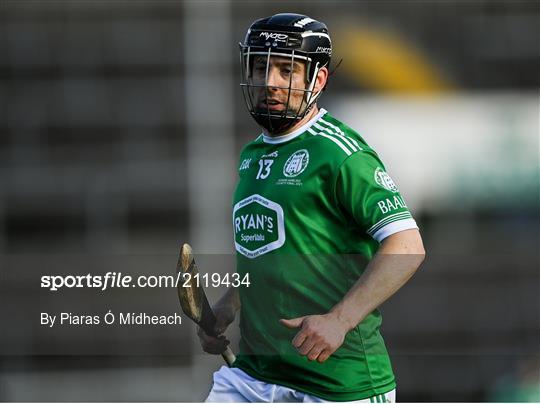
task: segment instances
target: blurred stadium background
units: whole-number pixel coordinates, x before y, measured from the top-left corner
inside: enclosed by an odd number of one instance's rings
[[[138,266],[174,267],[178,241],[190,240],[197,252],[208,254],[230,254],[233,250],[230,234],[230,204],[235,179],[236,157],[242,145],[259,133],[245,110],[240,90],[237,45],[254,19],[284,11],[304,13],[327,22],[335,43],[334,62],[344,58],[320,104],[356,129],[378,151],[420,224],[429,258],[410,283],[383,306],[383,333],[393,358],[400,401],[540,401],[540,181],[539,177],[540,55],[540,3],[536,1],[272,1],[0,1],[0,290],[1,313],[0,401],[199,401],[205,398],[212,374],[222,360],[201,353],[191,324],[163,332],[137,332],[139,348],[125,352],[98,333],[78,335],[77,345],[92,347],[87,354],[62,348],[44,349],[36,318],[26,318],[38,280],[32,275],[37,265],[68,272],[80,262],[98,272],[108,265],[125,273]],[[175,294],[162,298],[176,310]]]

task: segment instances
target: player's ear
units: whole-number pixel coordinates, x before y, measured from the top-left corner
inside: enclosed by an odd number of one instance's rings
[[[328,69],[325,67],[323,67],[318,71],[314,88],[314,92],[316,93],[322,90],[326,85],[328,79],[329,73]]]

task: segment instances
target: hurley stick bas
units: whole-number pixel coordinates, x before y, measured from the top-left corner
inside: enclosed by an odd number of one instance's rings
[[[217,337],[214,328],[216,322],[216,318],[208,302],[205,292],[201,285],[194,281],[196,273],[198,275],[198,269],[195,263],[191,246],[185,242],[181,249],[177,265],[177,274],[181,273],[182,275],[178,283],[177,288],[178,295],[183,312],[197,324],[198,324],[207,335]],[[235,360],[235,356],[229,347],[221,354],[229,367]],[[186,272],[190,275],[185,276]]]

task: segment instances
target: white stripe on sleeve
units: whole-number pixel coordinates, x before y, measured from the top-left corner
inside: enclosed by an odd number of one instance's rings
[[[374,234],[373,233],[373,238],[380,243],[387,237],[391,235],[404,230],[413,229],[419,229],[414,219],[410,218],[408,219],[400,220],[392,222],[386,225],[380,229]]]

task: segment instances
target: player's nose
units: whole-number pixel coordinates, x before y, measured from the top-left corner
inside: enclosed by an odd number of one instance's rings
[[[266,84],[268,89],[273,91],[277,90],[280,85],[279,80],[279,70],[273,67],[270,67],[268,71],[267,82]]]

